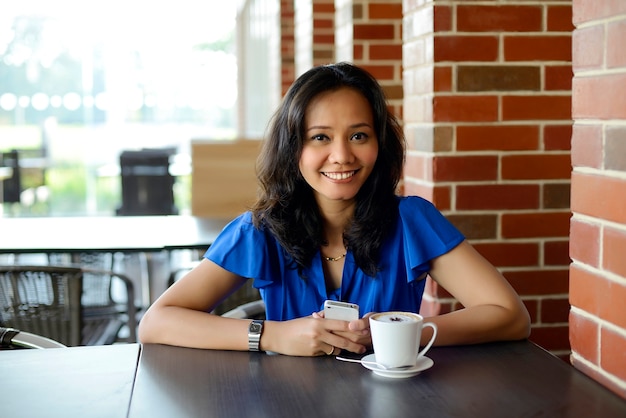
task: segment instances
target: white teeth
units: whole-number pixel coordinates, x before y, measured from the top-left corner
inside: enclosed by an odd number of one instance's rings
[[[335,180],[343,180],[352,177],[355,173],[355,171],[349,171],[351,172],[347,172],[335,173],[337,172],[323,173],[323,174],[328,177]]]

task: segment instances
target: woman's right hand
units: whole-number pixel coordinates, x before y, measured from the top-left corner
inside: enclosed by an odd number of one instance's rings
[[[260,345],[262,350],[275,352],[287,355],[304,356],[338,355],[341,348],[356,353],[364,353],[367,349],[366,345],[368,338],[364,338],[362,331],[351,331],[350,323],[346,321],[325,319],[317,313],[311,316],[280,322],[266,321]]]

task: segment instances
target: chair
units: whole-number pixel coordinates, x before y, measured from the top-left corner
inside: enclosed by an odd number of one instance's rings
[[[127,216],[176,215],[178,211],[174,204],[173,186],[175,178],[169,173],[170,155],[174,152],[170,149],[145,149],[134,151],[128,150],[122,152],[120,156],[122,199],[122,206],[116,210],[117,215]]]
[[[2,196],[0,202],[12,204],[9,207],[10,212],[21,213],[22,210],[33,210],[36,205],[45,205],[48,200],[50,191],[46,185],[46,149],[15,149],[0,154],[0,166],[3,166],[12,168],[12,176],[2,181]],[[36,210],[40,211],[44,206]]]
[[[252,286],[253,280],[247,280],[244,285],[224,300],[215,308],[213,312],[219,315],[223,315],[229,312],[231,316],[235,310],[247,310],[256,314],[260,314],[258,311],[262,309],[263,315],[265,312],[265,308],[264,304],[262,305],[255,304],[255,302],[262,302],[259,291]]]
[[[196,260],[190,262],[183,266],[172,270],[169,275],[167,283],[167,287],[169,287],[198,265],[200,262],[200,260]]]
[[[30,348],[34,349],[57,348],[65,348],[65,345],[51,339],[34,334],[22,331],[12,328],[0,327],[0,350],[5,349],[13,349]]]
[[[2,190],[3,194],[1,202],[12,203],[19,203],[22,190],[21,175],[19,161],[19,155],[17,150],[11,150],[11,151],[0,154],[0,166],[12,168],[12,176],[4,180],[2,180],[3,184]]]
[[[81,300],[83,308],[82,312],[84,317],[118,317],[122,315],[128,315],[128,291],[124,279],[120,279],[119,275],[113,273],[115,262],[115,254],[111,252],[81,252],[77,253],[48,253],[48,265],[79,267],[83,269],[83,290]],[[118,341],[136,342],[136,330],[130,328],[128,338],[117,338]],[[139,312],[141,308],[135,305],[135,313]]]
[[[266,315],[265,309],[265,305],[263,300],[254,300],[256,301],[249,302],[234,308],[222,314],[221,316],[230,318],[243,319],[265,319]]]
[[[116,209],[116,215],[125,216],[178,215],[174,200],[174,189],[175,177],[169,173],[170,157],[176,152],[176,148],[165,148],[159,149],[145,148],[140,150],[126,150],[121,153],[119,159],[121,175],[122,205]],[[141,256],[142,276],[147,277],[147,267],[146,254],[140,253],[136,254],[125,254],[126,258]]]
[[[131,334],[130,340],[136,340],[136,313],[134,303],[134,291],[131,280],[122,274],[68,266],[0,266],[0,326],[16,328],[22,331],[37,334],[57,341],[68,346],[111,344],[115,341],[122,326],[127,323]],[[82,302],[84,278],[86,273],[93,274],[110,274],[125,283],[128,296],[125,313],[120,312],[114,313],[109,311],[91,312],[83,308]]]

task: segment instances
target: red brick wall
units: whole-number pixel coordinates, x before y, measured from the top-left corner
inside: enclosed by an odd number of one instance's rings
[[[315,66],[327,64],[334,62],[335,54],[335,9],[334,0],[313,0],[313,65]]]
[[[573,0],[573,13],[576,29],[573,36],[573,64],[574,72],[572,113],[575,120],[572,139],[572,212],[570,239],[570,253],[572,260],[570,268],[570,299],[572,306],[570,317],[571,360],[573,365],[626,399],[626,126],[626,2],[605,0]]]
[[[337,0],[337,43],[336,61],[350,61],[366,69],[374,75],[385,90],[391,109],[398,118],[402,118],[403,91],[402,80],[402,0]]]
[[[281,98],[286,92],[295,79],[295,28],[294,0],[280,0],[280,27],[281,31],[280,36],[281,44],[280,49],[281,57]]]
[[[331,63],[335,61],[335,0],[293,0],[295,11],[295,38],[296,48],[295,53],[296,75],[300,75],[312,67]]]
[[[409,148],[405,178],[405,193],[428,197],[461,229],[480,252],[498,267],[522,296],[533,320],[531,339],[564,358],[569,353],[568,330],[568,266],[571,114],[571,2],[519,1],[487,2],[457,1],[404,2],[404,119]],[[429,313],[445,312],[456,308],[456,302],[431,283],[431,293],[423,309]]]

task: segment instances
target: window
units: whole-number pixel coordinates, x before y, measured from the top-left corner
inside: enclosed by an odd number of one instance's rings
[[[63,214],[112,214],[120,203],[119,178],[116,171],[122,149],[176,147],[178,166],[188,165],[190,139],[198,138],[226,139],[234,137],[236,128],[237,64],[235,52],[235,2],[199,2],[192,0],[179,0],[175,2],[155,2],[148,0],[112,1],[97,7],[95,3],[78,0],[26,1],[5,3],[0,19],[0,151],[18,149],[34,161],[38,157],[46,179],[39,181],[28,170],[23,177],[24,189],[46,187],[47,193],[41,193],[18,207],[5,208],[5,213],[58,215]],[[177,184],[177,204],[183,212],[188,203],[189,187],[183,174]]]
[[[280,102],[280,80],[281,76],[280,57],[280,5],[278,0],[247,0],[241,2],[238,18],[239,22],[238,29],[239,40],[238,47],[238,57],[240,61],[239,92],[239,104],[240,108],[238,132],[244,137],[253,139],[262,137],[269,121]]]

